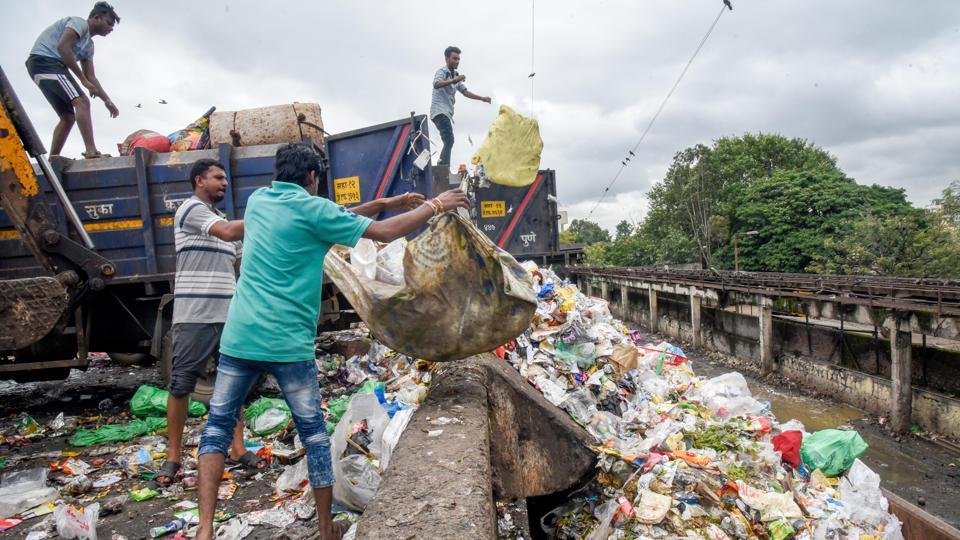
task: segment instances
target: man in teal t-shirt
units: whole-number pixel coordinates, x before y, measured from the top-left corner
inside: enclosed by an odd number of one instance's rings
[[[324,257],[334,243],[354,247],[361,237],[388,243],[414,231],[439,212],[467,206],[465,193],[451,189],[424,205],[422,195],[414,193],[373,201],[349,210],[316,195],[322,167],[319,154],[306,144],[292,143],[279,147],[276,156],[276,178],[271,187],[260,188],[250,196],[244,216],[244,249],[239,278],[220,343],[221,356],[208,419],[200,443],[199,472],[200,527],[195,538],[202,540],[212,539],[217,492],[233,430],[246,395],[262,373],[273,374],[291,410],[306,455],[309,481],[314,491],[321,539],[340,538],[331,521],[331,506],[333,478],[328,437],[324,421],[313,346],[321,300],[322,270]],[[405,213],[379,222],[366,218],[386,210],[409,209]]]

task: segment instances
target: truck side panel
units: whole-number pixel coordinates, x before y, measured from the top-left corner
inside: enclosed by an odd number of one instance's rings
[[[269,185],[274,178],[274,164],[277,145],[239,147],[223,144],[219,148],[187,152],[159,153],[138,149],[134,155],[93,160],[61,160],[58,172],[73,205],[100,254],[117,264],[116,278],[129,278],[146,281],[167,279],[176,269],[172,219],[180,204],[192,195],[189,172],[194,162],[202,158],[218,159],[225,165],[230,183],[227,196],[219,206],[230,219],[242,218],[249,196],[258,188]],[[400,120],[329,137],[327,145],[329,159],[327,193],[334,193],[335,179],[354,177],[358,178],[354,204],[415,190],[428,197],[432,195],[430,174],[412,166],[418,152],[429,148],[429,142],[418,134],[424,116]],[[26,248],[6,215],[0,210],[0,280],[39,276],[46,274]],[[51,207],[60,232],[67,233],[63,212],[46,179],[40,176],[38,180]]]
[[[533,184],[525,187],[511,187],[494,184],[478,191],[478,227],[500,247],[520,259],[532,258],[557,252],[559,247],[559,225],[557,221],[556,188],[555,172],[551,170],[540,170]]]
[[[327,139],[330,166],[328,170],[328,191],[330,199],[349,207],[370,200],[398,195],[411,191],[419,192],[428,198],[434,196],[431,169],[428,165],[423,171],[412,164],[419,153],[429,149],[426,116],[416,116],[408,119],[400,120],[332,136]],[[376,218],[381,219],[397,214],[396,212],[386,212]]]

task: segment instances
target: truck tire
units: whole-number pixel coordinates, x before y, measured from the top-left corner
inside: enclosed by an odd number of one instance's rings
[[[142,366],[151,365],[157,360],[149,354],[145,353],[121,353],[112,352],[107,353],[110,359],[115,363],[122,366],[131,366],[135,365]]]
[[[192,400],[208,404],[212,396],[215,379],[215,359],[211,356],[208,360],[206,375],[198,380],[194,392],[189,396]],[[161,342],[159,365],[159,370],[164,387],[168,387],[170,383],[172,371],[173,354],[172,339],[172,331],[167,331],[164,335]]]

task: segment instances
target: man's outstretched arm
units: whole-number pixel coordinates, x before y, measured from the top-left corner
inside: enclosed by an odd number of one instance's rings
[[[463,93],[464,96],[471,99],[482,101],[487,103],[491,103],[491,98],[488,96],[482,96],[475,94],[468,90],[465,90]]]
[[[362,237],[381,242],[387,243],[409,234],[428,221],[434,214],[434,208],[429,204],[422,204],[418,208],[384,220],[370,223]],[[446,211],[456,208],[466,208],[468,203],[465,193],[458,189],[445,191],[434,200],[440,206],[439,210]]]

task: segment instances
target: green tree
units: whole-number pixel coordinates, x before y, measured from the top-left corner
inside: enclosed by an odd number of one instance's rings
[[[581,243],[592,244],[600,242],[608,242],[611,240],[609,232],[601,227],[597,223],[584,219],[574,219],[567,230],[573,235],[574,243]]]
[[[656,184],[649,193],[650,207],[644,226],[652,230],[671,230],[671,235],[662,234],[659,238],[683,239],[675,248],[693,250],[688,253],[674,253],[670,262],[685,262],[702,261],[707,265],[721,268],[733,266],[732,238],[734,234],[752,230],[737,220],[737,212],[745,188],[782,170],[811,170],[838,171],[835,158],[806,140],[762,133],[717,139],[711,147],[696,145],[677,153],[664,179]]]
[[[912,213],[914,214],[888,216],[868,214],[850,224],[840,233],[825,239],[823,249],[815,254],[807,270],[818,273],[948,278],[957,278],[960,274],[960,244],[950,229],[942,223],[934,213]]]
[[[758,230],[758,235],[741,237],[740,246],[741,269],[788,272],[803,272],[824,246],[824,240],[849,229],[849,224],[859,219],[865,213],[893,216],[915,215],[919,212],[906,201],[903,190],[877,186],[862,186],[836,170],[809,169],[796,171],[777,171],[772,176],[754,182],[745,188],[736,211],[735,220],[746,230]]]
[[[960,180],[956,180],[950,183],[948,187],[944,189],[940,198],[934,199],[934,214],[945,226],[956,232],[960,226]]]
[[[625,220],[623,220],[617,224],[615,231],[615,241],[622,241],[627,239],[634,233],[634,228],[632,224]]]

